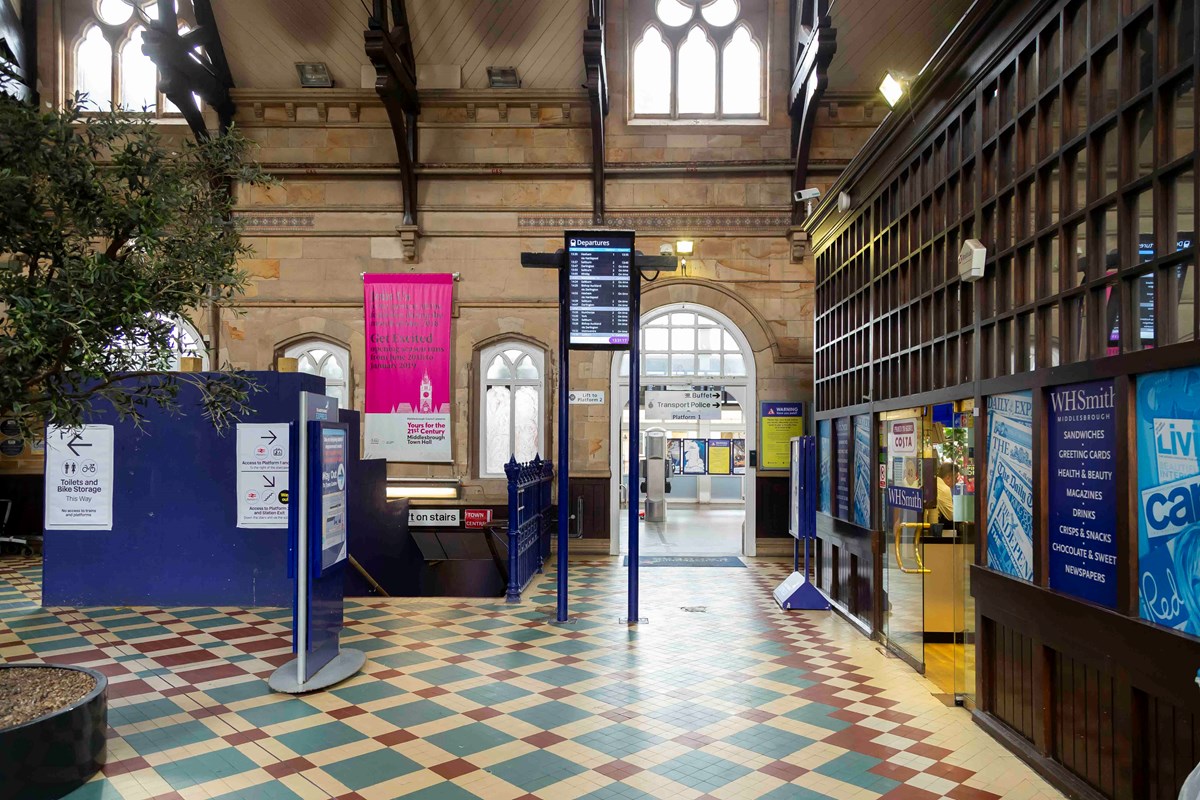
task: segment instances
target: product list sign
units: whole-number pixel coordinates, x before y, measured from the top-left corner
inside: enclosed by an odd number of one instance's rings
[[[1049,563],[1051,588],[1083,599],[1110,607],[1116,607],[1117,584],[1115,445],[1116,426],[1114,406],[1115,388],[1111,380],[1054,388],[1049,394],[1050,495],[1049,500]]]
[[[634,236],[628,232],[598,235],[594,232],[570,232],[565,236],[568,267],[569,315],[569,345],[573,348],[624,349],[630,345],[631,317],[631,282]]]
[[[112,425],[87,425],[74,429],[51,425],[47,427],[45,471],[45,528],[49,530],[113,530],[114,464],[114,430]]]

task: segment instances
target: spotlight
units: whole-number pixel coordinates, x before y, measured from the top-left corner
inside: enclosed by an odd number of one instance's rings
[[[895,107],[905,92],[906,90],[907,81],[901,77],[896,75],[889,71],[885,76],[879,88],[890,107]]]

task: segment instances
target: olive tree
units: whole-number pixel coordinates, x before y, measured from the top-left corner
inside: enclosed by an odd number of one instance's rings
[[[174,322],[214,303],[225,304],[242,294],[247,278],[237,262],[249,253],[233,220],[233,186],[261,184],[268,179],[250,158],[250,143],[236,130],[200,141],[167,135],[150,115],[122,111],[87,113],[84,96],[77,95],[60,110],[39,109],[0,91],[0,411],[15,417],[28,433],[47,420],[66,426],[80,425],[98,403],[112,406],[120,417],[140,421],[151,406],[180,412],[179,391],[185,384],[198,387],[204,413],[220,430],[244,409],[253,384],[232,370],[198,374],[166,373],[172,359]]]

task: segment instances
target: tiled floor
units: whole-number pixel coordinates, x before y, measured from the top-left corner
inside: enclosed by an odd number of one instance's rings
[[[743,549],[742,533],[745,517],[744,505],[732,505],[668,503],[666,522],[643,522],[639,543],[641,555],[740,555]],[[622,507],[619,519],[620,553],[628,553],[628,508]]]
[[[345,645],[367,651],[366,671],[332,691],[297,698],[270,693],[263,678],[288,656],[288,611],[271,610],[106,608],[79,610],[38,608],[40,566],[36,560],[0,559],[0,661],[40,660],[91,665],[111,677],[109,763],[102,775],[70,796],[79,798],[264,798],[407,798],[411,800],[707,798],[957,800],[999,797],[1032,800],[1061,797],[970,722],[966,713],[935,701],[930,685],[830,613],[780,612],[768,591],[785,573],[783,563],[754,561],[749,569],[644,569],[641,612],[650,622],[633,630],[616,623],[625,610],[624,572],[609,559],[572,563],[572,625],[558,628],[545,623],[553,601],[553,575],[541,576],[522,605],[448,599],[347,602]]]

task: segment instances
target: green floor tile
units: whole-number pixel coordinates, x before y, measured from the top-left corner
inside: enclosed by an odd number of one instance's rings
[[[484,723],[477,722],[425,737],[425,741],[430,742],[455,757],[468,756],[514,740],[514,737]]]
[[[281,744],[302,756],[341,746],[367,738],[364,734],[338,720],[303,730],[282,734],[275,737]]]
[[[356,791],[403,776],[422,769],[421,765],[391,749],[383,749],[326,765],[322,769],[350,789]]]

